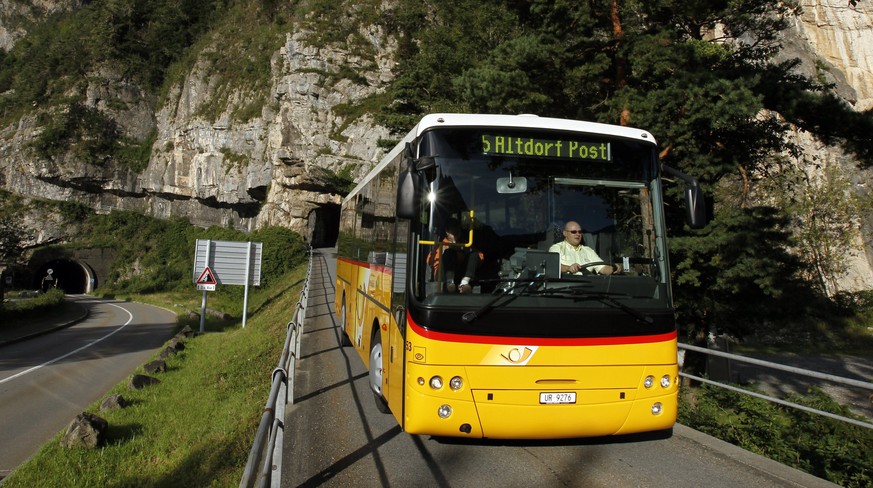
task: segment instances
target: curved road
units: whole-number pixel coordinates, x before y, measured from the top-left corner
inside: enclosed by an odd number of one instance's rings
[[[33,455],[40,447],[68,425],[71,420],[146,362],[175,331],[176,315],[164,309],[143,304],[76,296],[75,300],[90,310],[86,319],[70,327],[0,348],[0,478]]]
[[[377,412],[362,362],[352,348],[340,346],[336,318],[333,314],[334,256],[325,250],[314,256],[312,281],[307,305],[301,357],[296,367],[294,404],[287,406],[281,471],[283,487],[347,486],[364,487],[469,487],[473,488],[662,486],[679,487],[812,487],[837,486],[679,425],[669,440],[642,436],[537,442],[525,441],[512,442],[453,440],[402,433],[392,416]]]

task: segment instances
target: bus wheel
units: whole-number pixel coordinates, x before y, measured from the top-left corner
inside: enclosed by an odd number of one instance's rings
[[[381,341],[381,335],[377,330],[371,342],[371,346],[369,359],[369,369],[370,387],[373,392],[377,410],[382,413],[389,413],[390,410],[382,394],[383,352]]]
[[[340,343],[341,347],[345,347],[354,345],[350,339],[346,330],[347,316],[346,302],[345,295],[343,295],[341,306],[340,314],[339,318],[340,322],[339,330],[340,328]]]

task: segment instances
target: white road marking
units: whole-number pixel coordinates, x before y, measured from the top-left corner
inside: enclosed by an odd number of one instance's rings
[[[75,350],[46,362],[28,369],[6,378],[0,380],[0,384],[2,384],[40,369],[84,350],[110,337],[120,331],[132,322],[133,316],[130,311],[118,305],[111,303],[106,304],[118,308],[128,314],[129,318],[127,321],[115,330],[100,338]]]

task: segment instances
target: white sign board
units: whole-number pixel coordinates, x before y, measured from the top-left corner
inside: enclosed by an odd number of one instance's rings
[[[263,243],[257,243],[209,240],[196,240],[195,259],[193,271],[193,281],[196,285],[207,267],[211,269],[216,284],[223,285],[245,285],[260,286],[261,268],[261,262]],[[248,266],[250,275],[247,283],[246,278]]]
[[[195,259],[193,273],[193,282],[197,285],[197,289],[203,291],[203,298],[201,308],[201,316],[200,331],[204,333],[205,323],[206,299],[206,291],[214,291],[217,285],[245,285],[242,324],[244,328],[246,324],[248,295],[249,285],[260,286],[261,264],[263,243],[207,240],[197,240],[195,247]]]

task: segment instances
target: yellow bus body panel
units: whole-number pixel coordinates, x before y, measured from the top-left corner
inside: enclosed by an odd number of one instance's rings
[[[343,292],[346,298],[346,331],[367,368],[373,327],[379,326],[383,345],[383,395],[405,431],[411,434],[481,438],[530,439],[586,437],[625,434],[668,429],[675,424],[677,412],[678,375],[675,334],[671,339],[652,342],[601,344],[537,345],[536,339],[518,339],[517,343],[488,344],[481,336],[474,342],[465,342],[465,336],[456,335],[450,340],[439,340],[419,335],[414,327],[407,327],[405,345],[399,334],[392,333],[397,327],[386,310],[390,302],[391,274],[378,267],[366,267],[338,259],[336,311],[340,314]],[[541,393],[574,393],[575,404],[542,404],[540,398]],[[463,379],[463,386],[456,391],[449,387],[449,382],[455,375]],[[443,387],[435,391],[429,384],[434,375],[442,379]],[[446,405],[452,410],[448,418],[440,418],[439,412]],[[647,389],[643,382],[649,375],[655,383]],[[665,376],[669,378],[669,387],[662,387],[660,379]],[[661,408],[653,413],[655,403]]]
[[[383,348],[383,396],[400,423],[399,412],[403,412],[402,379],[405,344],[392,317],[387,310],[390,302],[393,283],[393,273],[383,266],[366,266],[338,258],[335,303],[335,311],[341,322],[343,296],[345,296],[346,314],[345,331],[362,360],[366,368],[370,369],[369,356],[374,328],[378,327]]]
[[[452,436],[518,439],[536,439],[601,436],[670,429],[675,422],[677,410],[678,376],[675,339],[653,343],[597,345],[500,345],[437,341],[421,337],[410,330],[407,338],[410,350],[407,363],[404,428],[408,433]],[[542,404],[539,399],[542,393],[575,393],[575,404]],[[449,387],[449,380],[456,375],[463,380],[463,386],[456,391]],[[437,390],[430,387],[430,379],[435,376],[442,378],[443,387]],[[437,413],[444,406],[451,408],[451,415],[442,419]],[[647,376],[653,376],[654,384],[648,388],[643,385]],[[660,379],[666,375],[670,385],[662,388]],[[654,404],[659,404],[659,410],[653,414]]]

